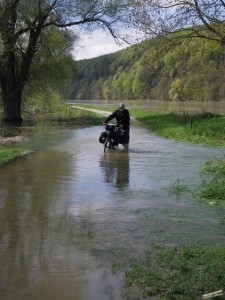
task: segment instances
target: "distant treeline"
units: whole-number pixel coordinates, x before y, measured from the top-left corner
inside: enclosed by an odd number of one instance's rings
[[[197,38],[184,41],[176,45],[167,39],[157,38],[130,47],[112,54],[106,55],[91,59],[84,60],[76,62],[73,83],[74,88],[70,98],[80,100],[95,99],[110,99],[114,100],[147,99],[185,101],[193,100],[198,101],[219,101],[225,99],[225,48],[222,44],[209,40]]]

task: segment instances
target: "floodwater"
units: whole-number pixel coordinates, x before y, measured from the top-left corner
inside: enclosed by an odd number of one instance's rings
[[[224,156],[224,149],[209,148],[185,144],[158,138],[142,127],[132,126],[130,152],[125,154],[121,149],[107,153],[103,153],[103,146],[97,141],[103,127],[93,127],[78,129],[69,129],[60,133],[63,137],[43,148],[39,147],[34,153],[3,166],[0,170],[0,300],[7,300],[118,300],[123,299],[123,271],[112,272],[112,268],[121,261],[127,261],[133,257],[140,257],[154,245],[180,246],[186,244],[225,245],[225,227],[219,220],[224,217],[225,209],[212,206],[201,205],[188,193],[177,194],[171,193],[170,185],[179,179],[189,187],[194,189],[200,182],[199,169],[208,159]]]

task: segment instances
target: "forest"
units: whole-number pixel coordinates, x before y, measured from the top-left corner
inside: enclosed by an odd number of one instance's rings
[[[109,55],[104,55],[96,58],[83,60],[76,62],[74,76],[72,84],[73,90],[70,99],[83,100],[101,99],[110,100],[130,100],[141,99],[169,101],[220,101],[225,99],[225,73],[224,75],[225,57],[224,44],[210,39],[192,38],[175,43],[168,38],[156,37]]]

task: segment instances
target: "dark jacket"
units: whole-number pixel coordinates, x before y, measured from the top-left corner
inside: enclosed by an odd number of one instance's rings
[[[104,122],[106,123],[111,120],[115,118],[116,118],[117,124],[118,125],[122,125],[122,127],[125,131],[130,125],[130,115],[128,110],[126,109],[120,110],[118,109],[115,111],[110,115],[106,118]]]

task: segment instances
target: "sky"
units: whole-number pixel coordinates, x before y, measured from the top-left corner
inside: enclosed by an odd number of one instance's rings
[[[73,52],[73,56],[75,60],[79,60],[91,58],[115,52],[123,49],[129,46],[126,42],[121,45],[117,45],[115,41],[111,35],[103,31],[95,31],[92,35],[90,34],[83,34],[80,38],[78,45],[75,46]]]

